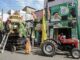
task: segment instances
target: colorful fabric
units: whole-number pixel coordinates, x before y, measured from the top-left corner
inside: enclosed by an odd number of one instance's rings
[[[42,25],[42,44],[46,39],[47,41],[47,33],[46,22],[45,16],[43,16]]]
[[[27,33],[26,35],[27,32],[26,31],[25,25],[22,23],[20,23],[20,26],[19,31],[22,36],[26,37]]]
[[[3,22],[1,20],[0,22],[0,30],[3,30],[4,28]]]

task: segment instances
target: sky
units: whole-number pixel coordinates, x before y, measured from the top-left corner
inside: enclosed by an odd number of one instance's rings
[[[44,8],[44,0],[0,0],[0,14],[1,16],[1,12],[2,8],[4,12],[5,12],[12,9],[13,10],[20,10],[24,8],[25,6],[29,6],[35,8],[36,10],[40,10]],[[78,13],[80,13],[80,0],[78,0]],[[7,14],[4,14],[4,20],[6,20],[8,16]],[[79,15],[80,17],[80,14]]]
[[[44,0],[0,0],[0,10],[3,9],[6,11],[11,9],[15,10],[19,10],[24,8],[25,6],[29,6],[35,8],[37,10],[39,10],[43,8],[44,6]]]
[[[35,8],[36,10],[40,10],[44,8],[44,0],[0,0],[0,17],[2,13],[1,14],[3,8],[3,14],[4,12],[3,17],[3,21],[6,21],[9,16],[9,15],[5,13],[8,12],[10,10],[22,10],[25,6],[29,6]]]

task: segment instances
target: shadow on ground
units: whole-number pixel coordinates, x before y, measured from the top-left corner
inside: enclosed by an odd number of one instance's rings
[[[52,57],[61,56],[62,54],[63,58],[68,59],[74,60],[73,59],[72,57],[69,53],[59,52],[58,53],[57,52],[55,56]],[[33,49],[31,53],[32,55],[36,55],[44,57],[49,57],[47,56],[46,56],[42,53],[40,48],[35,48],[37,49]],[[16,53],[25,55],[25,53],[22,49],[22,51],[16,51]]]

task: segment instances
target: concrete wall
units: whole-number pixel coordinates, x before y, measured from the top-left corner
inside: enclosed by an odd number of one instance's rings
[[[27,8],[27,12],[32,13],[30,12],[35,12],[35,10],[30,8]]]

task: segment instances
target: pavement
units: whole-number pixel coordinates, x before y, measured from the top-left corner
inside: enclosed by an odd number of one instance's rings
[[[30,55],[26,55],[23,50],[17,51],[13,53],[9,51],[5,51],[2,55],[2,53],[0,53],[0,60],[80,60],[80,59],[74,59],[70,56],[71,57],[67,57],[65,53],[60,52],[54,56],[52,57],[50,57],[44,56],[39,48],[34,48],[31,53]]]

